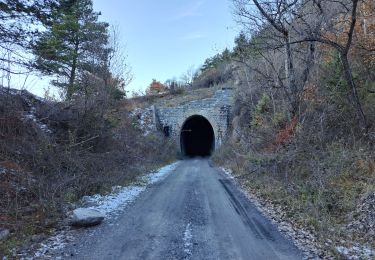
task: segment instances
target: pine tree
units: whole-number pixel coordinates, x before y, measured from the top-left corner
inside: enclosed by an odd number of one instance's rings
[[[235,41],[235,46],[233,50],[234,54],[234,56],[238,58],[243,56],[247,51],[248,45],[249,45],[248,41],[244,32],[240,32],[240,34],[236,37],[234,43]]]
[[[71,99],[74,94],[80,91],[81,86],[80,81],[85,73],[92,73],[109,74],[109,70],[107,64],[111,50],[108,46],[108,40],[109,36],[107,23],[98,21],[99,13],[93,11],[93,7],[92,0],[60,0],[60,4],[53,12],[53,18],[45,22],[47,30],[42,35],[34,45],[34,53],[36,57],[35,66],[43,73],[47,75],[56,75],[57,79],[52,81],[52,84],[63,89],[67,99]]]

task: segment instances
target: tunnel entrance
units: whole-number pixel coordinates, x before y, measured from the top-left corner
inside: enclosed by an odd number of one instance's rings
[[[187,119],[183,125],[181,130],[180,139],[181,151],[183,155],[191,157],[198,156],[209,156],[214,149],[215,141],[213,128],[209,122],[206,118],[202,116],[197,115],[191,117]]]

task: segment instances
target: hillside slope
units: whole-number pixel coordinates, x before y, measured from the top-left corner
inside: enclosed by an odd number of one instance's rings
[[[66,102],[46,101],[27,92],[0,88],[0,234],[9,234],[5,240],[0,239],[0,255],[4,255],[6,251],[19,244],[26,244],[35,235],[46,234],[56,227],[72,204],[84,195],[107,192],[113,185],[125,185],[135,180],[136,177],[173,159],[176,153],[174,143],[155,133],[144,136],[132,119],[127,108],[127,101],[113,101],[103,104],[103,100],[91,100],[89,104],[81,100]]]

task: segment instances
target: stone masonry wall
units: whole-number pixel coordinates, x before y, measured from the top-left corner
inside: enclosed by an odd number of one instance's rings
[[[230,119],[230,112],[233,101],[233,90],[230,88],[223,88],[217,91],[216,92],[213,97],[199,100],[192,101],[183,105],[169,108],[161,107],[155,107],[155,120],[158,128],[162,131],[166,129],[171,136],[176,138],[179,142],[180,131],[185,121],[191,116],[198,115],[205,117],[209,121],[213,128],[215,136],[215,147],[219,147],[222,141],[226,136],[229,129]]]

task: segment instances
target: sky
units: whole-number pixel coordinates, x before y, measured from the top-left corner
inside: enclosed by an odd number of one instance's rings
[[[94,9],[102,13],[101,19],[119,27],[121,37],[128,57],[128,61],[134,75],[134,79],[127,90],[143,90],[150,84],[153,79],[163,82],[174,77],[178,78],[192,67],[197,68],[202,65],[205,59],[214,55],[225,48],[232,48],[237,31],[230,8],[231,4],[230,0],[118,0],[94,0]]]
[[[94,10],[101,13],[100,20],[105,21],[117,27],[120,34],[120,39],[127,56],[127,63],[131,66],[134,79],[127,88],[130,94],[134,91],[144,91],[153,79],[163,82],[173,78],[180,79],[181,75],[193,67],[197,69],[202,65],[205,59],[214,55],[226,48],[232,48],[234,44],[234,39],[238,32],[237,27],[232,16],[230,0],[162,0],[158,1],[152,0],[93,0]],[[20,88],[24,87],[31,92],[40,96],[44,96],[44,92],[48,88],[50,79],[39,75],[29,75],[27,76],[13,76],[11,83],[12,87]],[[51,92],[57,93],[52,87]],[[8,85],[4,81],[2,85]]]

